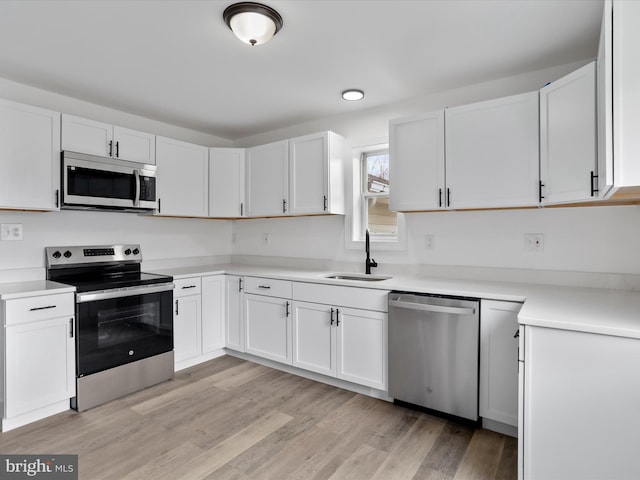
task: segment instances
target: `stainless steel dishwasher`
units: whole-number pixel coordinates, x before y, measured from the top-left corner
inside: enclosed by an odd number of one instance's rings
[[[391,292],[389,298],[389,395],[398,403],[407,403],[477,422],[478,418],[479,310],[480,303],[477,299],[446,297],[411,293]]]

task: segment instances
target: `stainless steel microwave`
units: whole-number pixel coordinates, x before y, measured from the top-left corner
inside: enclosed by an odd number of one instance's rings
[[[61,208],[66,209],[99,209],[140,212],[153,210],[157,208],[156,186],[157,174],[156,166],[121,160],[101,157],[68,151],[62,151],[61,170],[62,191]]]

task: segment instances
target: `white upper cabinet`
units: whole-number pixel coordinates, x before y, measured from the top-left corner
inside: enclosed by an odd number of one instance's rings
[[[58,210],[58,197],[60,182],[60,113],[0,99],[0,208],[7,208],[43,210]]]
[[[613,148],[615,155],[615,185],[619,187],[627,187],[640,186],[640,88],[640,30],[638,26],[640,22],[640,2],[630,1],[613,1],[613,41],[613,123],[614,127]],[[605,12],[609,13],[611,6],[605,1]]]
[[[155,164],[155,135],[109,124],[66,114],[62,114],[62,150],[72,151],[105,157],[109,157],[149,164]]]
[[[208,207],[209,203],[208,192],[209,173],[208,148],[180,141],[162,137],[156,137],[156,162],[158,169],[158,196],[159,206],[157,214],[167,216],[204,217],[208,216]]]
[[[244,216],[245,190],[245,148],[209,148],[209,216],[220,218],[235,218]]]
[[[596,190],[597,160],[596,85],[596,70],[595,61],[540,89],[540,169],[541,195],[543,204],[569,203],[596,199],[598,194]]]
[[[473,104],[450,108],[445,110],[446,138],[446,193],[443,201],[449,209],[477,208],[494,208],[538,205],[538,172],[539,160],[538,137],[538,92],[531,92]]]
[[[439,110],[416,117],[394,120],[390,122],[390,209],[394,211],[409,211],[434,210],[442,207],[442,197],[445,186],[445,153],[444,110]]]
[[[598,138],[598,197],[607,198],[612,191],[614,182],[613,159],[613,74],[612,19],[613,14],[611,0],[605,0],[596,67],[597,102]]]
[[[282,216],[289,213],[288,194],[288,157],[289,141],[285,140],[246,149],[246,216],[252,217],[261,216]]]
[[[343,167],[344,141],[342,137],[332,132],[322,132],[289,140],[289,213],[293,215],[324,214],[344,214],[345,210],[344,199]]]

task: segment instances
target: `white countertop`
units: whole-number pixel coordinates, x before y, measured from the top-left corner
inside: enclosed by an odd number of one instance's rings
[[[224,264],[154,270],[155,272],[182,278],[201,275],[226,274],[263,277],[276,279],[388,290],[398,290],[434,294],[471,297],[524,303],[518,317],[521,324],[627,337],[640,338],[640,292],[634,291],[552,286],[538,284],[452,279],[423,276],[395,275],[391,279],[374,282],[329,279],[324,277],[335,272],[232,264]]]
[[[35,280],[31,281],[10,283],[0,283],[0,300],[4,300],[62,293],[71,293],[75,292],[75,287],[57,282],[46,280]]]

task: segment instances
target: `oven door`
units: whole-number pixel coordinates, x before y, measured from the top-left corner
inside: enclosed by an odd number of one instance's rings
[[[125,290],[79,293],[76,297],[76,317],[77,333],[76,340],[77,362],[77,377],[84,376],[173,350],[173,314],[172,310],[173,292],[173,283],[167,284],[130,288]]]
[[[143,210],[156,208],[156,167],[127,161],[110,159],[72,152],[63,152],[62,163],[62,208],[95,207],[118,209],[134,209]]]

